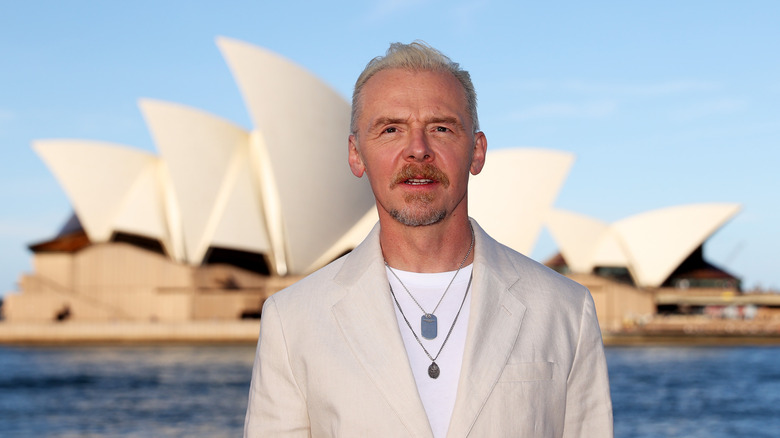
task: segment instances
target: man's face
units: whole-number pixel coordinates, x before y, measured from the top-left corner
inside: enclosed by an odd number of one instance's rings
[[[476,175],[482,170],[487,143],[483,133],[474,133],[464,91],[458,80],[449,72],[411,71],[400,69],[390,69],[378,72],[364,85],[360,99],[360,110],[355,127],[356,131],[349,139],[349,161],[353,174],[359,177],[366,173],[375,196],[380,217],[390,217],[406,225],[417,226],[434,224],[454,215],[467,215],[466,193],[469,173]]]

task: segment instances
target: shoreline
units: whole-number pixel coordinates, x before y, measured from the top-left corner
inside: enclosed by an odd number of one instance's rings
[[[14,323],[0,322],[0,345],[48,345],[53,346],[119,344],[129,345],[140,344],[237,344],[256,345],[260,326],[260,320],[239,320],[235,321],[205,321],[173,323],[169,322],[76,322]],[[606,347],[681,346],[755,346],[780,345],[780,333],[739,333],[705,332],[691,333],[687,330],[634,330],[622,332],[603,332],[603,342]]]
[[[603,331],[604,345],[623,346],[650,346],[673,345],[696,346],[733,346],[780,345],[780,320],[774,319],[753,320],[737,319],[715,319],[698,316],[682,315],[657,317],[639,326],[626,327],[613,331]]]
[[[661,333],[655,332],[646,332],[642,333],[603,333],[603,342],[606,347],[647,347],[670,346],[689,346],[694,347],[721,346],[725,347],[742,346],[780,346],[780,335],[732,334],[711,333],[707,334],[695,334],[668,332]]]
[[[0,322],[0,345],[37,345],[116,344],[177,344],[181,343],[194,344],[256,344],[258,339],[260,324],[259,320],[184,322],[180,323],[160,322],[155,323],[145,322],[58,322],[36,323],[14,323]]]

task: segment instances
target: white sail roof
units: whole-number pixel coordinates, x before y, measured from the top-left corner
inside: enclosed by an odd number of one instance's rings
[[[660,286],[671,273],[699,246],[716,231],[739,212],[740,208],[739,204],[721,203],[709,203],[677,206],[652,211],[627,218],[617,222],[613,225],[623,243],[626,254],[629,259],[629,269],[640,286]]]
[[[272,270],[280,275],[306,273],[353,247],[366,235],[376,218],[369,184],[350,175],[346,158],[350,110],[348,102],[309,72],[271,52],[236,41],[222,38],[217,41],[235,75],[256,128],[249,132],[230,122],[196,109],[148,98],[139,102],[160,156],[106,143],[67,140],[37,142],[35,147],[63,185],[89,237],[94,241],[108,241],[114,232],[121,230],[159,239],[174,259],[193,264],[203,263],[210,247],[223,247],[267,254]]]
[[[125,230],[157,238],[165,245],[170,243],[165,216],[163,212],[164,196],[160,188],[160,174],[158,158],[151,154],[116,144],[81,140],[41,140],[33,142],[33,148],[52,171],[71,200],[73,207],[90,239],[95,242],[109,241],[115,231]]]
[[[171,187],[179,213],[184,250],[188,261],[196,264],[202,262],[210,246],[219,245],[232,247],[239,241],[241,249],[262,252],[270,250],[262,211],[261,199],[252,177],[249,150],[249,133],[227,121],[199,110],[156,100],[144,99],[139,103],[162,159],[167,163]],[[229,204],[233,207],[238,203],[242,208],[227,208]]]
[[[609,225],[583,215],[559,210],[553,212],[547,224],[570,269],[579,273],[588,273],[598,266],[617,266],[627,268],[638,286],[658,288],[681,263],[709,237],[740,211],[740,205],[731,203],[705,203],[669,207],[635,215]]]
[[[262,138],[260,155],[267,157],[267,162],[260,163],[260,173],[272,174],[276,197],[266,197],[265,202],[279,204],[267,207],[267,213],[274,212],[279,217],[269,218],[270,232],[280,238],[272,242],[274,252],[278,255],[283,253],[287,271],[295,273],[305,271],[353,227],[356,221],[373,207],[373,196],[367,182],[354,179],[347,167],[347,139],[349,132],[350,106],[347,101],[314,75],[289,61],[269,51],[233,39],[219,38],[217,42],[231,69],[241,91],[255,127]]]
[[[475,218],[486,231],[503,243],[524,254],[530,254],[535,244],[544,222],[566,178],[574,160],[574,155],[566,152],[533,148],[510,148],[488,151],[484,168],[479,175],[470,177],[468,200],[470,215]]]

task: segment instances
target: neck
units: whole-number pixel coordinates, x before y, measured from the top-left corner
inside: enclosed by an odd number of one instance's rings
[[[465,215],[460,217],[450,217],[439,223],[432,225],[416,227],[405,226],[390,218],[380,219],[380,241],[384,258],[391,267],[405,271],[427,273],[452,271],[457,269],[468,252],[472,241],[472,233],[469,221]],[[468,265],[473,261],[474,251],[473,249],[464,264]]]

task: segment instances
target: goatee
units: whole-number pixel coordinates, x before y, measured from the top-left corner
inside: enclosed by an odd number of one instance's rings
[[[430,205],[436,197],[430,193],[423,194],[408,194],[405,198],[406,207],[402,209],[393,209],[389,211],[390,216],[399,222],[405,225],[414,227],[431,225],[439,222],[446,217],[446,211],[444,208],[437,210],[430,208]],[[430,164],[410,164],[405,165],[396,175],[390,186],[391,189],[411,179],[425,179],[433,181],[440,184],[445,188],[449,186],[450,182],[446,174],[437,167]]]

